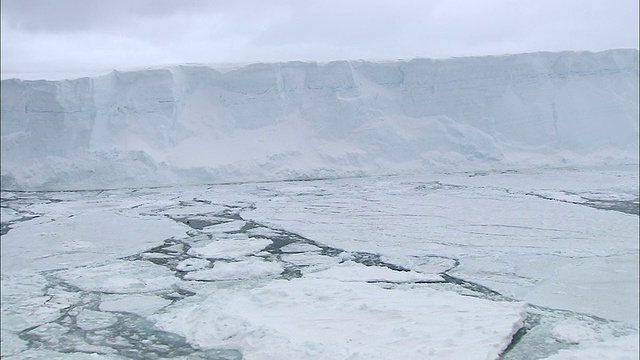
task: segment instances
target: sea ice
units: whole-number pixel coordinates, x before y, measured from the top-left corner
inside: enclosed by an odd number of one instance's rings
[[[104,294],[101,298],[99,308],[101,311],[114,312],[127,312],[136,314],[140,316],[146,317],[158,312],[161,309],[171,304],[171,301],[164,299],[161,297],[156,295],[140,294],[128,294],[124,295],[116,294]]]
[[[523,303],[495,302],[422,287],[417,287],[409,291],[383,289],[377,285],[358,282],[346,282],[330,279],[303,279],[275,280],[253,289],[220,289],[203,301],[188,307],[174,308],[165,314],[153,316],[161,327],[184,335],[190,341],[204,348],[227,347],[240,349],[245,359],[333,359],[337,358],[374,359],[400,358],[407,359],[429,358],[448,359],[495,359],[505,348],[513,335],[522,325],[524,310]]]
[[[269,228],[263,227],[258,227],[247,230],[247,234],[254,236],[271,237],[280,235],[280,232]]]
[[[18,334],[14,333],[14,332],[2,329],[0,334],[0,355],[4,358],[27,350],[28,344],[27,342],[19,338]]]
[[[112,314],[99,311],[95,311],[87,309],[83,309],[76,317],[76,323],[78,327],[84,330],[94,330],[104,328],[112,325],[117,322],[117,318]]]
[[[110,355],[100,353],[80,352],[64,353],[45,350],[28,350],[17,355],[7,357],[8,360],[39,360],[43,359],[52,360],[123,360],[127,358],[114,355]]]
[[[79,294],[63,290],[56,287],[51,287],[45,292],[47,284],[46,279],[39,275],[23,272],[19,273],[2,273],[2,288],[1,296],[2,312],[2,329],[17,332],[53,321],[59,317],[62,310],[69,307],[79,299]]]
[[[226,233],[230,232],[239,231],[246,223],[245,221],[235,220],[230,221],[226,221],[222,223],[205,227],[202,230],[210,234],[214,234]]]
[[[177,270],[186,272],[188,271],[199,270],[208,267],[211,262],[205,259],[195,258],[190,258],[180,261],[176,266]]]
[[[340,263],[342,259],[335,257],[324,255],[322,255],[315,251],[309,253],[298,253],[284,254],[279,257],[284,261],[305,268],[306,272],[318,271],[325,270]]]
[[[185,280],[213,281],[220,280],[237,280],[257,278],[273,275],[278,275],[283,271],[283,267],[278,263],[266,261],[258,258],[250,257],[251,258],[241,259],[238,261],[228,262],[216,261],[213,268],[209,269],[193,271],[185,275]]]
[[[84,290],[111,293],[142,293],[155,291],[169,288],[179,281],[170,270],[164,267],[144,261],[124,261],[120,260],[106,265],[84,268],[77,268],[61,271],[57,275],[69,283]]]
[[[582,345],[575,349],[560,350],[559,353],[549,357],[545,360],[623,360],[638,359],[640,350],[638,333],[635,334],[606,340],[607,341],[592,342]]]
[[[280,250],[284,253],[297,253],[314,252],[321,251],[321,249],[316,246],[310,244],[298,243],[293,243],[280,248]]]
[[[442,277],[436,274],[425,274],[412,271],[395,271],[385,267],[377,266],[366,266],[352,261],[348,261],[343,263],[321,271],[306,274],[305,277],[323,279],[332,279],[349,282],[359,281],[374,282],[434,282],[443,281]]]
[[[262,250],[272,243],[271,240],[263,238],[249,238],[239,235],[234,237],[212,242],[204,246],[191,248],[188,253],[193,256],[210,259],[231,259],[242,256],[250,255]]]
[[[108,208],[72,214],[56,214],[67,207],[57,204],[52,214],[17,224],[6,234],[2,236],[1,268],[3,272],[18,270],[29,264],[28,270],[38,271],[66,268],[92,262],[99,258],[105,260],[138,253],[152,246],[161,244],[163,239],[173,236],[183,236],[185,229],[176,225],[174,221],[161,217],[146,217],[125,215]]]
[[[227,356],[232,359],[321,358],[387,359],[392,358],[497,359],[523,325],[527,331],[503,359],[527,359],[532,354],[560,359],[598,357],[637,358],[637,311],[638,221],[633,211],[637,192],[637,168],[617,169],[541,169],[513,172],[468,172],[302,182],[220,185],[182,188],[24,194],[8,202],[17,213],[39,212],[40,218],[15,222],[2,239],[2,354],[9,359],[139,356],[152,351],[159,357],[190,359]],[[609,209],[556,197],[539,197],[546,191],[624,202],[629,207]],[[199,221],[190,228],[183,222],[193,217]]]

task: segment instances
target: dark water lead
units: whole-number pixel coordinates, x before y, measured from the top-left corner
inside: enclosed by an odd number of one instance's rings
[[[18,335],[27,342],[30,349],[46,349],[66,354],[79,353],[90,353],[118,355],[130,359],[168,359],[180,357],[191,359],[226,360],[237,360],[242,359],[242,355],[237,349],[211,349],[203,350],[197,349],[188,344],[183,336],[169,332],[157,329],[154,323],[135,314],[129,313],[107,312],[95,312],[114,319],[104,319],[102,324],[94,319],[92,324],[87,323],[81,324],[80,317],[67,309],[56,321],[25,330]]]
[[[568,192],[564,192],[568,195],[579,196],[585,201],[572,201],[563,199],[559,199],[535,193],[527,193],[526,195],[534,196],[542,199],[579,205],[586,206],[597,209],[604,210],[615,211],[633,215],[640,216],[640,196],[638,196],[634,199],[622,200],[594,199],[596,198],[583,197],[578,194]]]

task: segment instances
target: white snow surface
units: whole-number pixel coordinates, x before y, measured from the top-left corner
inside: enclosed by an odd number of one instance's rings
[[[582,346],[577,349],[566,350],[562,350],[558,353],[545,359],[547,360],[627,360],[638,359],[640,355],[638,351],[639,336],[636,334],[601,342],[591,343]]]
[[[374,284],[346,282],[330,279],[305,279],[286,281],[273,281],[264,286],[247,290],[231,290],[221,289],[196,305],[157,317],[160,326],[185,335],[189,341],[204,347],[238,347],[246,359],[389,359],[393,358],[412,359],[430,358],[445,359],[495,359],[509,343],[512,335],[523,325],[523,303],[498,303],[425,288],[414,289],[410,292],[384,289]],[[445,312],[454,315],[442,316]]]
[[[271,240],[262,238],[253,239],[237,236],[239,237],[216,241],[210,243],[202,247],[192,248],[189,250],[189,254],[201,258],[233,258],[241,256],[253,254],[265,248],[273,242]]]
[[[348,261],[328,269],[309,274],[307,277],[321,279],[339,279],[348,282],[360,282],[364,281],[369,282],[418,282],[439,281],[443,280],[440,276],[432,274],[422,274],[414,271],[398,272],[387,268],[376,266],[366,266],[352,261]]]
[[[21,256],[17,258],[3,251],[0,255],[2,272],[24,267],[27,260],[30,269],[46,270],[66,267],[70,265],[79,265],[86,261],[94,261],[97,255],[109,259],[137,253],[158,242],[158,238],[183,235],[185,229],[168,219],[159,218],[128,216],[122,212],[97,208],[74,215],[68,209],[60,208],[60,212],[54,210],[43,216],[30,221],[27,225],[19,224],[9,233],[2,237],[3,249],[9,247],[21,250]],[[106,228],[110,231],[99,231]],[[26,237],[29,241],[25,242]]]
[[[629,359],[638,357],[638,236],[638,167],[633,165],[596,168],[533,169],[514,171],[439,173],[405,176],[191,186],[134,190],[30,192],[2,191],[2,204],[12,216],[2,219],[1,331],[3,359],[126,358],[225,359],[545,359]]]
[[[223,280],[238,280],[259,278],[274,275],[278,275],[283,271],[283,267],[279,264],[254,258],[246,258],[239,261],[231,262],[222,262],[216,263],[214,267],[210,269],[198,270],[189,273],[184,276],[185,280],[198,280],[202,281]]]
[[[208,66],[186,65],[126,72],[115,71],[105,76],[56,81],[3,80],[1,84],[2,189],[86,189],[259,180],[311,178],[413,172],[430,168],[466,165],[480,167],[516,166],[569,163],[584,164],[638,161],[638,50],[612,50],[597,53],[581,52],[540,53],[440,60],[421,59],[391,62],[337,61],[324,64],[299,62],[243,65],[224,72]]]
[[[171,301],[162,298],[156,295],[146,295],[138,294],[132,295],[108,294],[101,296],[99,308],[101,311],[114,312],[129,312],[137,314],[141,316],[149,316],[157,312],[164,307],[170,305]]]

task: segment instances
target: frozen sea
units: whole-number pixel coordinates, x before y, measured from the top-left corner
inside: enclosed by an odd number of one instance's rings
[[[2,359],[436,359],[638,359],[639,257],[639,214],[638,165],[603,168],[574,168],[442,173],[424,175],[91,191],[39,192],[2,192],[1,281]]]

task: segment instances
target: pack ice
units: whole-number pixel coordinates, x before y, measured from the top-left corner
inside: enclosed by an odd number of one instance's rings
[[[436,166],[461,165],[493,167],[497,166],[638,161],[638,50],[614,50],[595,53],[585,52],[539,53],[504,56],[385,62],[349,61],[258,64],[222,69],[198,65],[184,65],[127,72],[115,71],[104,76],[58,81],[24,81],[12,79],[2,81],[2,189],[80,189],[259,180],[297,179],[412,172]]]

